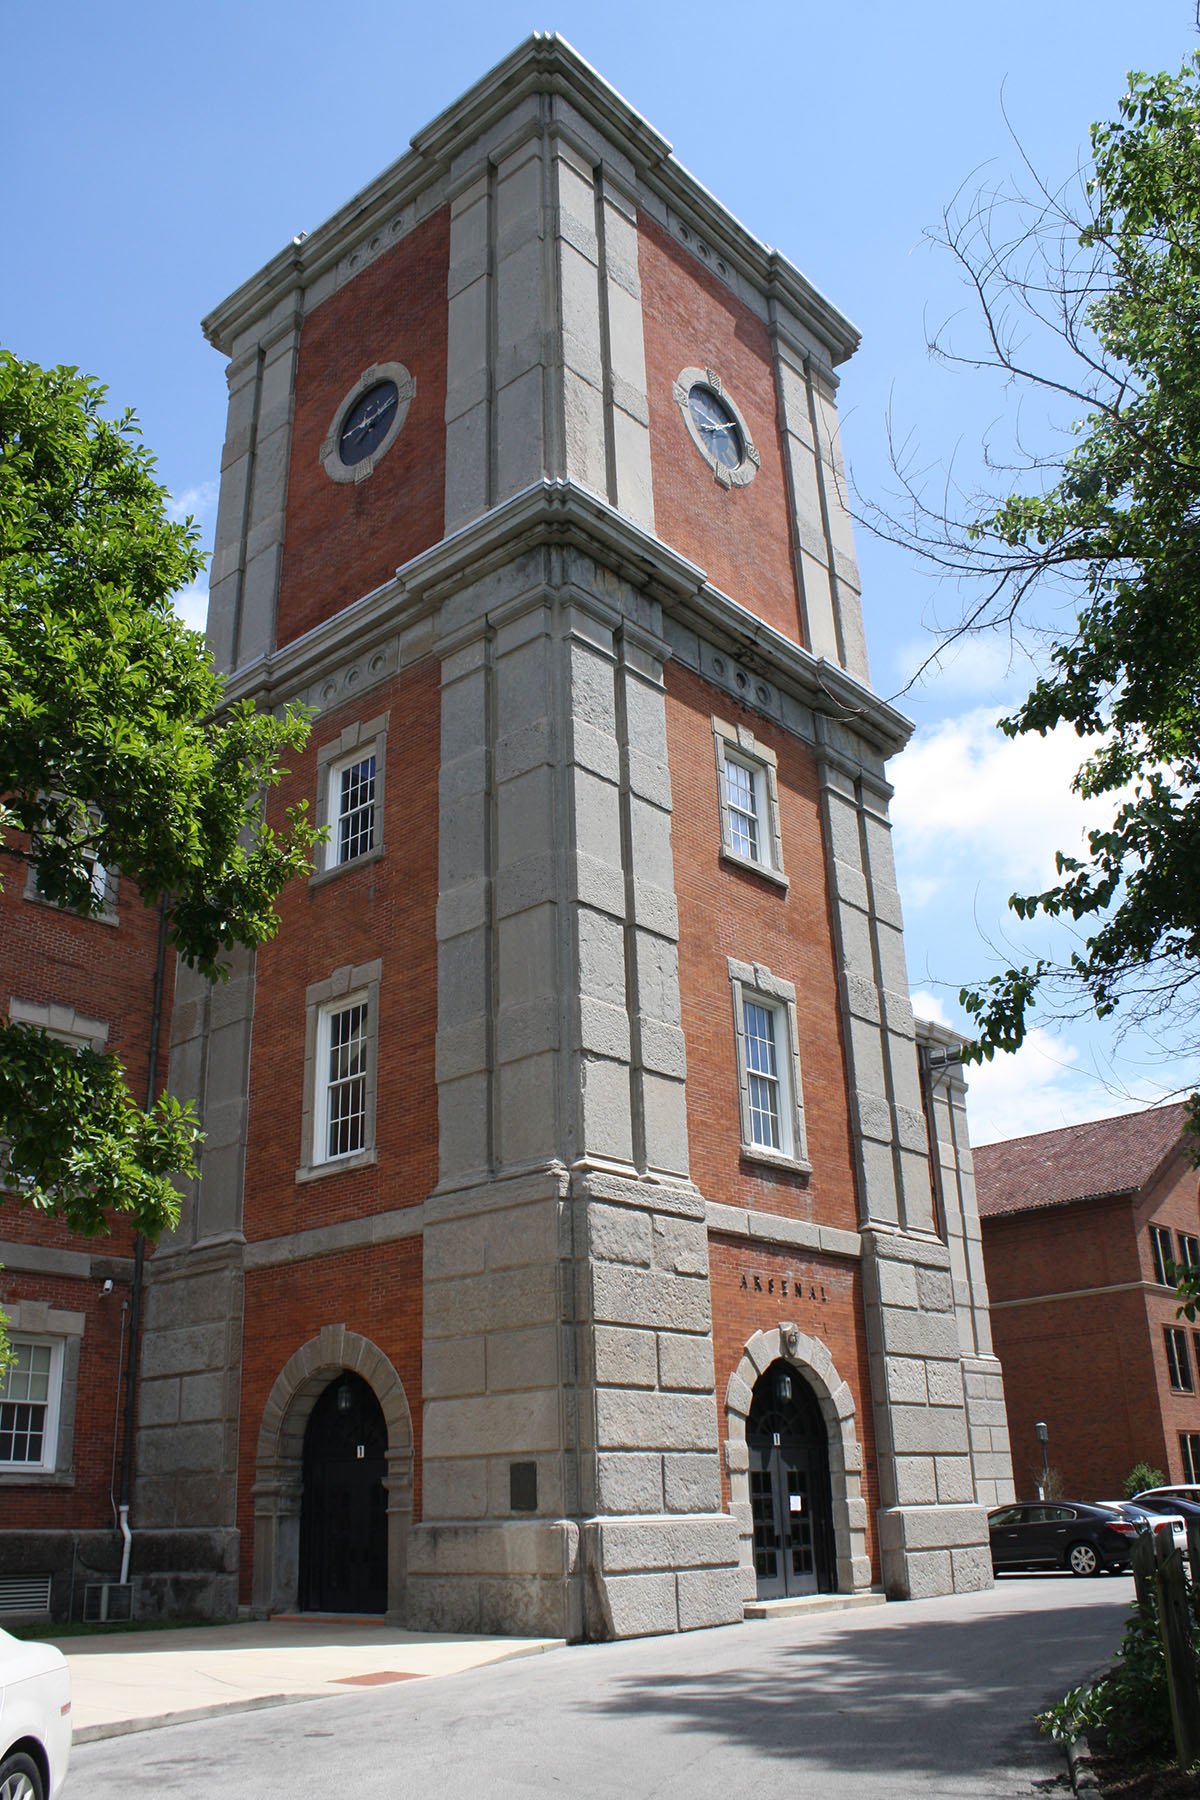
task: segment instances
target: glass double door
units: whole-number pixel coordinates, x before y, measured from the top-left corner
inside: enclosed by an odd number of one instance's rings
[[[816,1398],[795,1370],[782,1362],[764,1373],[756,1387],[747,1430],[754,1555],[758,1598],[787,1598],[833,1589],[832,1511],[826,1431]]]

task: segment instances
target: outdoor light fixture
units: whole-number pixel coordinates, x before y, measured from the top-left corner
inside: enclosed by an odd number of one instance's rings
[[[1035,1434],[1042,1448],[1043,1475],[1042,1492],[1041,1499],[1045,1499],[1049,1481],[1048,1446],[1048,1426],[1044,1421],[1040,1421],[1035,1424]]]
[[[336,1407],[339,1414],[346,1414],[351,1410],[353,1401],[352,1391],[349,1383],[344,1379],[337,1389],[336,1398]]]
[[[791,1374],[785,1370],[780,1370],[777,1379],[777,1399],[782,1405],[791,1402],[793,1392]]]

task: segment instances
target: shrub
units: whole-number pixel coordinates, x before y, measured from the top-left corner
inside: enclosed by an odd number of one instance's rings
[[[1123,1490],[1123,1498],[1130,1499],[1141,1491],[1166,1485],[1166,1476],[1162,1471],[1143,1460],[1135,1464],[1125,1479]]]

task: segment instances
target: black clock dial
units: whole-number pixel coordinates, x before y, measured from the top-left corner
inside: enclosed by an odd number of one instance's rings
[[[714,390],[697,382],[688,393],[688,409],[702,441],[717,464],[731,470],[738,468],[745,459],[745,445],[741,430],[732,411]]]
[[[385,379],[374,385],[356,401],[343,420],[338,444],[340,460],[348,467],[355,466],[374,453],[392,428],[399,399],[399,392],[395,380]]]

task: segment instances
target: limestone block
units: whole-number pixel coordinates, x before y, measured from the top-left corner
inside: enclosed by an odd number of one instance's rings
[[[723,1569],[681,1570],[678,1576],[678,1625],[680,1630],[698,1629],[742,1621],[743,1613],[740,1572],[735,1565]]]
[[[714,1384],[713,1344],[710,1338],[674,1333],[660,1333],[658,1339],[658,1366],[659,1380],[661,1388],[700,1391],[711,1395]]]
[[[656,1339],[653,1333],[624,1327],[597,1325],[593,1332],[594,1379],[600,1385],[654,1388],[657,1382],[658,1370]]]
[[[662,1474],[665,1508],[668,1512],[691,1513],[714,1513],[721,1508],[719,1465],[715,1457],[707,1454],[669,1453],[662,1460]]]
[[[878,1315],[881,1337],[886,1351],[893,1355],[943,1360],[958,1360],[957,1333],[953,1314],[928,1314],[883,1308]]]
[[[960,1410],[901,1405],[893,1407],[891,1415],[892,1439],[898,1452],[913,1454],[968,1454],[968,1440],[965,1416]]]
[[[503,1166],[525,1165],[551,1155],[559,1143],[557,1060],[555,1053],[548,1051],[542,1055],[532,1055],[502,1066],[498,1072],[498,1116],[500,1160]]]
[[[945,1271],[926,1269],[916,1271],[919,1304],[923,1310],[933,1312],[949,1311],[954,1303],[950,1277]]]
[[[176,1330],[160,1329],[145,1336],[142,1354],[142,1372],[145,1379],[164,1376],[206,1371],[224,1366],[226,1358],[226,1326],[221,1323]]]
[[[543,399],[543,370],[536,365],[525,374],[498,388],[493,408],[496,425],[495,489],[497,501],[519,491],[541,477],[545,469]]]
[[[631,1208],[601,1205],[594,1202],[587,1207],[588,1238],[591,1254],[599,1260],[647,1267],[651,1265],[653,1236],[651,1219],[648,1214]]]
[[[599,1322],[708,1334],[711,1328],[710,1296],[708,1282],[698,1279],[637,1270],[620,1265],[602,1264],[592,1270],[592,1309],[594,1318]]]
[[[139,1388],[138,1421],[140,1430],[162,1425],[172,1426],[178,1422],[180,1414],[180,1381],[176,1377],[159,1380],[144,1380]]]
[[[642,1110],[646,1164],[650,1170],[666,1175],[686,1176],[689,1168],[687,1124],[684,1084],[675,1078],[645,1070],[641,1082]]]
[[[206,1474],[225,1465],[225,1428],[222,1420],[203,1423],[181,1424],[144,1434],[139,1438],[138,1451],[139,1476]]]
[[[426,1284],[424,1324],[426,1338],[453,1337],[492,1330],[514,1329],[558,1319],[557,1270],[553,1265],[492,1272],[475,1279]]]
[[[732,1564],[736,1559],[736,1533],[733,1521],[724,1515],[693,1515],[674,1518],[606,1520],[600,1525],[603,1566],[609,1574],[645,1570],[675,1570]]]
[[[484,1229],[486,1261],[489,1269],[503,1269],[554,1261],[558,1245],[558,1202],[556,1196],[509,1209],[489,1210],[480,1222]]]
[[[749,1468],[749,1450],[744,1438],[726,1440],[724,1449],[726,1469],[731,1473],[746,1473]]]
[[[717,1431],[715,1410],[710,1397],[685,1394],[665,1394],[629,1389],[600,1389],[595,1396],[595,1415],[598,1447],[613,1449],[715,1450]]]
[[[661,1514],[664,1507],[664,1483],[663,1458],[656,1453],[632,1454],[610,1452],[598,1454],[596,1461],[597,1512],[604,1514]]]
[[[625,933],[621,920],[581,907],[575,915],[576,947],[579,979],[582,993],[625,1012],[627,1003],[626,985]],[[548,958],[550,948],[547,944],[540,967],[543,984],[552,965]]]
[[[985,1546],[956,1549],[951,1552],[954,1593],[962,1593],[990,1590],[994,1585],[994,1577],[989,1547]]]
[[[479,1458],[446,1459],[426,1457],[423,1475],[423,1517],[428,1522],[444,1519],[460,1520],[486,1517],[488,1510],[488,1464]]]
[[[427,1223],[423,1236],[423,1265],[426,1282],[434,1281],[444,1277],[455,1278],[482,1272],[485,1266],[485,1220],[480,1218],[463,1218]]]
[[[658,1215],[653,1220],[653,1259],[655,1267],[678,1275],[707,1276],[709,1270],[707,1231],[705,1222]]]
[[[936,1458],[937,1489],[936,1500],[942,1505],[969,1504],[976,1500],[975,1485],[971,1460],[968,1456],[954,1457],[940,1456]]]
[[[907,1264],[876,1262],[875,1275],[881,1302],[885,1306],[904,1308],[917,1308],[921,1306],[917,1279],[918,1271]]]
[[[633,1132],[628,1071],[625,1061],[612,1061],[585,1054],[579,1061],[579,1131],[581,1147],[589,1154],[626,1162],[633,1161]],[[533,1142],[529,1141],[528,1154],[533,1155]]]
[[[425,1399],[478,1394],[485,1388],[485,1338],[478,1336],[428,1340],[425,1346],[423,1362],[422,1387]]]
[[[937,1484],[935,1459],[931,1457],[913,1457],[899,1456],[894,1461],[896,1503],[902,1506],[935,1504],[939,1498]]]
[[[429,1401],[425,1407],[424,1451],[426,1458],[497,1454],[523,1456],[559,1448],[561,1426],[557,1390],[545,1390]]]
[[[148,1328],[182,1328],[224,1321],[228,1318],[231,1304],[231,1284],[236,1278],[228,1268],[207,1273],[190,1273],[180,1279],[165,1279],[152,1275],[146,1286],[145,1317]]]
[[[180,1399],[179,1418],[184,1423],[224,1419],[227,1411],[225,1375],[223,1371],[183,1375],[180,1382]]]
[[[555,1325],[544,1325],[510,1332],[493,1332],[486,1341],[487,1392],[492,1393],[556,1387],[560,1381],[559,1328]]]
[[[618,1576],[601,1575],[597,1581],[598,1598],[601,1616],[591,1627],[591,1635],[604,1635],[619,1639],[673,1632],[678,1628],[675,1575],[664,1572]]]
[[[895,1403],[924,1404],[928,1396],[926,1369],[934,1366],[921,1359],[889,1356],[885,1360],[886,1389],[889,1400]]]
[[[964,1406],[961,1366],[958,1362],[929,1361],[926,1365],[929,1401],[932,1405],[960,1407]]]
[[[905,1562],[907,1597],[914,1600],[941,1596],[953,1592],[953,1565],[950,1551],[932,1550],[908,1555]]]
[[[728,1382],[724,1397],[724,1404],[728,1409],[744,1418],[748,1416],[752,1402],[752,1390],[740,1376],[735,1374]]]
[[[884,1549],[903,1549],[907,1551],[956,1548],[987,1543],[987,1523],[982,1509],[976,1505],[939,1505],[931,1507],[893,1508],[881,1509],[878,1515],[880,1542]]]
[[[479,1523],[415,1525],[409,1535],[409,1564],[413,1574],[436,1570],[440,1574],[474,1576],[500,1575],[559,1576],[569,1565],[575,1527],[566,1522],[536,1519],[511,1519]]]

